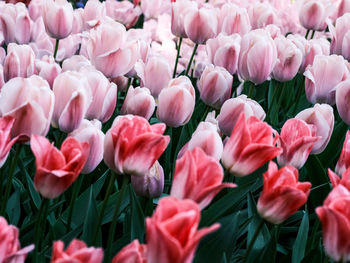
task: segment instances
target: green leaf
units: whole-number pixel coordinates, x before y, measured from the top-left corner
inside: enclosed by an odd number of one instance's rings
[[[25,174],[26,180],[29,190],[30,195],[33,201],[33,202],[38,209],[39,209],[40,204],[41,202],[41,198],[38,192],[35,190],[33,182],[31,178],[26,169],[21,169]],[[21,162],[19,162],[20,166],[21,168]]]
[[[279,233],[279,226],[275,225],[271,233],[271,237],[270,240],[267,245],[264,249],[262,255],[258,255],[258,256],[260,260],[258,261],[262,263],[267,262],[275,262],[276,255],[277,251],[277,244]]]
[[[96,202],[93,191],[93,187],[92,186],[90,187],[89,196],[88,209],[86,214],[85,217],[83,229],[82,240],[84,240],[87,244],[88,245],[94,245],[92,244],[94,232],[90,230],[95,229],[97,222],[97,218],[98,212]]]
[[[299,228],[298,234],[293,246],[292,261],[292,263],[299,263],[304,258],[306,245],[307,243],[309,228],[309,218],[307,210],[306,212],[305,210],[304,215],[302,221]]]
[[[6,212],[9,217],[9,223],[13,225],[17,225],[19,221],[21,213],[20,204],[20,191],[17,189],[11,196],[8,201],[6,209]]]
[[[144,242],[145,224],[145,217],[142,210],[138,199],[133,189],[130,184],[129,190],[131,209],[131,222],[130,220],[131,226],[130,228],[131,232],[130,241],[131,243],[134,239],[138,239],[142,244]]]

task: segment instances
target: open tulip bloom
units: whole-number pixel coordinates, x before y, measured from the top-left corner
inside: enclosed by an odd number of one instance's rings
[[[350,0],[86,0],[0,0],[0,263],[89,263],[294,262],[350,262]]]

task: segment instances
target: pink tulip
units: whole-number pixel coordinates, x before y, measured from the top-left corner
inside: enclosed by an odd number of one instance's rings
[[[1,88],[4,86],[5,82],[3,68],[3,67],[0,63],[0,90],[1,92]]]
[[[108,167],[118,174],[126,174],[142,176],[148,171],[165,150],[170,140],[169,136],[162,136],[166,128],[164,124],[158,124],[150,125],[146,119],[136,116],[126,115],[128,116],[118,116],[114,121],[111,129],[106,134],[104,144],[104,160]]]
[[[312,66],[317,55],[323,55],[328,56],[330,53],[330,45],[329,41],[323,38],[319,39],[313,39],[308,41],[305,46],[305,56],[299,72],[302,73],[306,70],[309,65]]]
[[[43,56],[39,61],[38,58],[35,62],[35,67],[36,75],[38,75],[48,81],[49,84],[51,88],[53,87],[53,83],[55,79],[61,72],[61,67],[57,64],[52,56],[51,57],[47,56]]]
[[[80,143],[88,142],[89,146],[88,156],[85,164],[81,172],[83,174],[88,174],[92,172],[99,165],[103,158],[104,146],[104,139],[105,135],[101,130],[102,126],[101,122],[97,120],[89,121],[84,119],[81,124],[78,128],[67,136],[77,139]]]
[[[177,160],[173,182],[170,195],[180,199],[190,199],[196,202],[201,209],[205,208],[215,196],[218,193],[225,187],[236,187],[236,185],[231,183],[222,183],[224,176],[223,169],[217,160],[205,154],[205,152],[199,148],[195,148],[193,151],[187,151],[181,159]]]
[[[342,175],[350,166],[350,132],[349,130],[346,134],[346,137],[344,141],[341,153],[335,168],[335,172],[339,175]],[[350,191],[350,188],[349,189]]]
[[[162,167],[157,160],[150,169],[142,176],[131,176],[131,183],[134,190],[137,195],[146,197],[151,198],[156,198],[160,197],[163,191],[164,187],[164,172]]]
[[[316,212],[319,218],[322,223],[323,241],[324,248],[329,257],[335,261],[340,262],[345,262],[350,260],[350,242],[348,238],[350,234],[350,217],[348,211],[350,204],[350,194],[349,190],[342,185],[339,185],[333,189],[328,196],[321,207],[316,207]]]
[[[349,72],[346,66],[344,58],[340,56],[335,55],[327,56],[321,55],[317,55],[314,60],[313,65],[308,67],[304,73],[305,77],[305,90],[306,96],[309,102],[313,104],[318,103],[326,103],[331,105],[335,105],[335,86],[348,77]]]
[[[118,1],[110,0],[105,1],[106,7],[106,15],[110,17],[126,26],[126,28],[130,28],[134,26],[138,20],[140,15],[141,15],[141,10],[139,6],[135,6],[130,2],[125,0],[120,2]]]
[[[0,169],[4,164],[8,156],[10,150],[13,144],[17,141],[17,137],[11,140],[11,130],[15,120],[13,117],[9,116],[4,116],[6,117],[0,118]]]
[[[251,30],[251,25],[249,17],[246,9],[230,3],[227,3],[223,5],[222,6],[219,13],[218,12],[218,17],[220,32],[221,32],[227,35],[231,35],[235,33],[239,34],[241,36],[245,35],[247,33]]]
[[[56,39],[63,39],[70,35],[73,27],[73,9],[71,4],[66,0],[46,0],[44,3],[43,14],[42,14],[44,21],[47,34]]]
[[[176,1],[171,3],[172,10],[171,27],[171,33],[178,37],[187,38],[187,37],[184,26],[184,18],[188,10],[192,10],[197,8],[197,4],[193,1],[185,0],[178,0]]]
[[[127,91],[128,87],[130,86],[128,82],[129,80],[130,79],[124,76],[118,76],[120,77],[112,78],[111,77],[110,81],[116,84],[118,89],[118,91]]]
[[[208,64],[205,68],[201,76],[198,84],[198,88],[200,93],[200,97],[206,104],[211,106],[217,109],[219,109],[226,100],[230,98],[232,86],[233,78],[231,74],[224,68],[220,67],[216,67],[212,64]]]
[[[147,262],[146,256],[147,250],[147,245],[142,244],[141,245],[137,239],[132,242],[126,246],[113,258],[112,263],[143,263]]]
[[[143,117],[148,120],[151,118],[155,109],[155,101],[150,92],[148,88],[142,88],[138,87],[134,89],[132,86],[130,86],[122,107],[121,110],[121,114],[125,115],[128,114],[137,115]]]
[[[234,34],[229,36],[227,36],[221,33],[215,38],[209,39],[206,44],[206,49],[208,56],[209,61],[216,66],[220,66],[224,68],[232,75],[236,73],[238,64],[238,60],[240,49],[241,38],[238,34]]]
[[[296,118],[293,118],[286,121],[282,127],[279,139],[279,144],[283,150],[283,153],[277,157],[278,164],[281,166],[287,165],[291,165],[299,169],[304,165],[315,143],[319,138],[315,136],[316,132],[316,127],[309,125],[304,121]]]
[[[349,125],[350,123],[350,119],[349,100],[350,84],[350,80],[346,80],[341,82],[335,87],[336,92],[335,96],[335,100],[338,112],[341,118],[345,123]]]
[[[197,230],[200,219],[200,210],[197,204],[191,200],[178,200],[173,197],[166,197],[161,199],[152,217],[146,219],[147,254],[147,263],[154,263],[160,262],[165,263],[170,263],[191,262],[194,256],[196,248],[200,240],[206,235],[218,229],[221,225],[215,224],[210,227],[202,228],[201,230]]]
[[[54,147],[53,143],[50,143],[49,140],[44,137],[36,135],[32,135],[30,142],[31,148],[36,160],[36,171],[34,179],[34,185],[36,190],[45,198],[54,199],[60,195],[77,179],[87,160],[89,148],[89,144],[86,142],[81,143],[77,140],[75,138],[69,137],[63,142],[60,150]]]
[[[298,72],[302,62],[303,56],[302,58],[302,53],[292,41],[283,36],[279,36],[274,39],[275,45],[276,43],[278,61],[275,66],[272,73],[273,77],[277,80],[283,82],[288,81],[294,78]]]
[[[330,169],[328,169],[328,175],[333,188],[335,188],[339,185],[343,185],[345,187],[349,190],[350,190],[350,169],[348,169],[344,170],[344,172],[338,175],[335,173]]]
[[[88,247],[84,242],[76,239],[74,239],[64,251],[64,244],[62,241],[58,241],[54,242],[51,260],[51,263],[71,262],[78,263],[102,263],[104,253],[102,248]]]
[[[230,136],[232,132],[241,113],[243,112],[246,119],[250,117],[250,116],[254,116],[258,118],[258,119],[262,121],[265,119],[266,115],[263,108],[261,107],[259,103],[249,98],[245,95],[241,95],[237,97],[227,100],[222,106],[219,114],[217,118],[219,127],[220,129],[225,135]]]
[[[124,26],[120,23],[108,20],[90,32],[89,39],[86,47],[88,56],[92,64],[107,77],[117,77],[125,74],[130,71],[139,57],[139,45],[135,42],[126,41],[126,31]]]
[[[41,17],[42,12],[44,3],[44,0],[31,0],[28,6],[28,10],[30,17],[33,21],[37,20],[40,16]]]
[[[75,55],[73,56],[68,58],[63,61],[62,66],[62,71],[78,71],[83,67],[87,66],[91,66],[91,64],[89,60],[85,57],[81,55]]]
[[[314,126],[316,129],[316,136],[319,137],[319,140],[315,142],[311,152],[311,154],[318,154],[322,152],[327,146],[332,134],[334,125],[334,119],[333,108],[327,104],[315,104],[313,108],[309,108],[302,111],[298,113],[295,117],[296,118],[304,121],[308,124]]]
[[[340,0],[340,2],[338,6],[337,15],[338,18],[349,12],[350,12],[350,1],[348,0]]]
[[[57,53],[56,60],[58,61],[62,61],[67,58],[69,58],[77,53],[77,52],[82,41],[81,38],[81,36],[77,34],[73,35],[70,35],[64,39],[60,40]]]
[[[56,127],[65,132],[70,132],[74,130],[79,127],[82,120],[84,119],[92,101],[92,96],[90,87],[87,78],[81,73],[76,72],[72,71],[67,71],[58,75],[55,80],[53,86],[53,91],[55,95],[55,99],[56,101],[53,114],[52,121],[52,125]]]
[[[327,7],[324,2],[325,1],[309,0],[304,0],[300,9],[299,16],[300,23],[301,23],[304,28],[311,30],[316,30],[323,31],[326,27],[327,26],[326,22],[326,18],[327,18],[329,14],[327,8]]]
[[[158,98],[157,117],[171,127],[178,127],[183,125],[187,123],[190,119],[193,113],[195,105],[195,91],[189,78],[184,76],[179,77],[174,79],[169,82],[168,86],[161,91]]]
[[[72,30],[71,34],[78,34],[83,32],[84,28],[84,9],[80,8],[76,8],[78,9],[74,9],[73,14],[73,23]],[[88,29],[90,29],[89,27]]]
[[[4,48],[0,47],[0,65],[3,65],[4,59],[5,61],[6,53],[6,52]]]
[[[33,51],[30,46],[26,45],[18,45],[14,43],[9,43],[7,50],[7,55],[4,61],[4,72],[5,82],[15,77],[21,77],[25,78],[29,77],[34,74],[35,68],[35,55]]]
[[[238,65],[238,72],[240,77],[244,80],[248,80],[253,82],[258,85],[268,79],[277,61],[277,52],[275,44],[273,40],[265,30],[261,29],[251,31],[242,37],[241,47]]]
[[[11,131],[11,137],[20,136],[20,141],[23,142],[29,140],[30,136],[34,134],[45,136],[49,132],[50,124],[53,113],[55,97],[47,82],[39,76],[34,75],[27,79],[21,78],[14,78],[7,82],[2,88],[0,94],[0,116],[11,116],[16,118]]]
[[[262,218],[274,224],[280,224],[296,212],[300,207],[306,203],[310,191],[311,185],[309,182],[298,182],[298,170],[292,166],[289,165],[285,166],[278,170],[277,166],[272,160],[269,164],[268,171],[263,174],[263,189],[258,201],[257,208],[258,212]]]
[[[284,151],[280,148],[275,146],[278,139],[278,136],[274,130],[266,123],[261,121],[253,115],[246,120],[245,119],[244,113],[241,113],[232,133],[225,145],[222,157],[222,162],[225,168],[233,175],[240,177],[250,174],[266,163],[279,155]]]
[[[253,29],[263,28],[271,24],[277,24],[279,23],[277,15],[277,12],[270,3],[266,2],[261,3],[257,2],[253,4],[248,8],[249,19]]]
[[[9,263],[24,263],[28,253],[34,249],[34,245],[28,246],[22,249],[20,247],[19,236],[19,232],[18,228],[12,225],[9,225],[4,217],[0,217],[0,262]]]
[[[106,3],[103,3],[97,0],[91,0],[87,1],[85,6],[83,10],[83,28],[86,30],[93,28],[101,23],[101,19],[102,21],[106,15]]]
[[[350,14],[348,13],[337,19],[336,22],[335,27],[330,22],[328,26],[332,35],[332,40],[330,50],[331,48],[331,53],[334,54],[342,55],[345,59],[349,60],[350,58],[350,32],[349,34],[350,26]]]

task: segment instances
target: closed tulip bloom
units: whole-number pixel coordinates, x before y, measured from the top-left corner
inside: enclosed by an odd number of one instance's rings
[[[338,18],[349,12],[350,12],[350,1],[348,0],[340,0],[340,2],[338,6],[337,15]]]
[[[194,256],[199,241],[206,235],[218,229],[221,225],[215,224],[210,227],[208,227],[197,230],[200,219],[200,210],[197,204],[191,200],[178,200],[173,197],[163,197],[160,201],[152,217],[146,219],[147,257],[147,263],[174,263],[191,262]]]
[[[348,189],[342,185],[337,185],[329,194],[322,206],[316,208],[316,212],[322,224],[323,240],[324,249],[330,258],[337,262],[346,262],[350,260],[350,240],[347,238],[350,234],[350,218],[349,214],[350,198],[350,193]]]
[[[71,4],[66,0],[47,0],[44,4],[42,16],[43,16],[45,27],[47,34],[53,38],[58,39],[63,39],[69,36],[72,30],[73,26],[73,8]]]
[[[332,39],[330,49],[331,49],[331,53],[334,54],[342,55],[345,59],[349,60],[350,58],[350,13],[347,13],[337,19],[336,21],[335,28],[332,23],[328,23],[330,24],[328,26],[332,35]]]
[[[3,71],[3,67],[0,63],[0,91],[2,87],[5,83],[4,75]]]
[[[89,60],[85,57],[81,55],[74,55],[64,60],[62,64],[62,71],[78,71],[82,68],[87,66],[91,66],[91,64]]]
[[[85,76],[81,73],[71,71],[67,71],[58,75],[55,80],[53,86],[53,90],[55,97],[56,102],[52,119],[52,125],[56,127],[65,132],[71,132],[80,126],[80,124],[84,118],[90,105],[92,101],[92,96],[88,81]]]
[[[13,144],[17,141],[17,137],[11,140],[11,129],[13,125],[15,120],[13,117],[9,116],[4,116],[6,117],[0,118],[0,169],[4,164],[8,156],[10,150]]]
[[[35,62],[35,70],[36,74],[48,81],[49,84],[51,88],[53,87],[53,83],[55,79],[61,72],[61,67],[56,63],[54,58],[51,56],[45,56],[40,59],[41,60],[37,59]]]
[[[215,196],[218,193],[225,187],[236,187],[236,185],[231,183],[222,183],[224,177],[224,173],[219,161],[208,155],[200,148],[196,148],[191,151],[186,151],[182,158],[176,161],[176,167],[170,195],[180,199],[190,199],[196,202],[201,209],[205,208]]]
[[[327,15],[328,15],[325,4],[321,1],[313,0],[304,0],[300,9],[299,15],[299,19],[302,26],[309,30],[316,30],[323,31],[326,27],[327,26],[326,21]]]
[[[224,68],[220,67],[216,67],[212,64],[208,64],[205,68],[200,78],[198,85],[199,90],[201,99],[207,104],[217,109],[219,109],[226,100],[230,98],[232,86],[233,78],[231,74]]]
[[[288,81],[294,78],[298,72],[302,62],[302,53],[292,41],[281,35],[275,38],[274,41],[276,45],[278,57],[278,61],[275,66],[272,73],[273,77],[277,80],[283,82]]]
[[[128,116],[118,116],[114,121],[111,129],[107,131],[104,143],[104,160],[108,167],[118,174],[125,174],[143,176],[152,166],[165,150],[170,140],[169,136],[163,136],[166,126],[163,124],[158,124],[150,125],[146,119],[136,116],[126,115]]]
[[[11,116],[16,118],[11,131],[11,137],[20,136],[20,142],[28,141],[31,135],[35,134],[44,136],[48,133],[53,112],[55,99],[54,95],[47,82],[39,76],[34,75],[29,78],[14,78],[7,82],[2,88],[0,94],[0,116]]]
[[[319,140],[315,142],[311,152],[311,154],[318,154],[322,152],[327,146],[332,134],[334,126],[334,119],[333,108],[327,104],[315,104],[313,108],[309,108],[302,111],[297,114],[294,118],[300,119],[306,122],[307,124],[312,125],[316,128],[316,136],[319,137]]]
[[[86,3],[83,10],[83,23],[84,23],[83,27],[86,31],[96,26],[100,23],[104,16],[106,16],[106,10],[105,3],[101,3],[100,1],[96,0],[90,0],[86,2]]]
[[[151,116],[152,116],[155,109],[155,101],[149,90],[150,89],[137,87],[135,89],[131,86],[130,86],[122,107],[121,110],[121,114],[126,115],[126,114],[137,115],[143,117],[148,120],[149,120]]]
[[[125,0],[121,1],[107,0],[106,2],[105,0],[106,10],[106,14],[110,17],[126,26],[126,28],[130,28],[134,26],[137,22],[139,17],[142,13],[140,7],[134,5],[130,2]]]
[[[164,187],[164,172],[162,167],[157,160],[150,169],[142,176],[131,176],[131,183],[135,192],[137,195],[146,197],[151,198],[155,198],[160,197],[163,191]]]
[[[270,3],[266,2],[260,3],[261,2],[256,2],[249,6],[248,11],[250,21],[253,29],[263,28],[271,24],[279,24],[278,17],[276,13],[276,11]]]
[[[274,224],[280,224],[300,209],[299,208],[306,203],[310,191],[311,185],[309,182],[298,182],[298,170],[290,165],[285,166],[278,170],[277,166],[272,160],[269,164],[268,171],[263,174],[263,189],[257,204],[257,210],[261,217]]]
[[[326,103],[330,105],[335,105],[335,86],[348,77],[349,72],[346,66],[344,58],[340,56],[336,55],[327,56],[321,55],[317,55],[312,66],[308,67],[304,74],[305,76],[305,90],[306,96],[309,102],[313,104],[318,103]]]
[[[219,127],[220,129],[225,135],[230,136],[237,121],[241,113],[243,112],[246,119],[251,116],[255,116],[257,118],[262,121],[265,119],[266,115],[263,109],[259,103],[249,98],[245,95],[239,95],[241,96],[227,100],[222,106],[219,114],[217,118]]]
[[[99,164],[103,160],[104,144],[104,134],[101,130],[102,126],[101,122],[95,119],[96,120],[89,121],[84,119],[78,129],[75,130],[67,136],[73,137],[80,142],[88,142],[89,146],[89,150],[87,159],[85,164],[81,172],[83,174],[88,174],[92,172]]]
[[[187,10],[186,14],[184,17],[184,27],[187,37],[195,43],[200,44],[204,44],[207,40],[216,36],[218,28],[218,22],[217,17],[215,12],[216,12],[213,8],[209,9],[209,8],[202,7],[202,8],[191,9]]]
[[[76,180],[84,166],[88,157],[89,145],[87,142],[80,143],[76,138],[69,137],[63,142],[60,151],[44,137],[36,135],[32,135],[30,142],[31,149],[36,159],[36,171],[34,179],[34,185],[36,190],[45,198],[54,199],[60,195]]]
[[[328,175],[333,188],[336,188],[339,184],[345,186],[349,191],[350,189],[350,169],[347,168],[343,173],[338,175],[339,174],[334,173],[331,169],[328,169]]]
[[[183,125],[187,123],[190,119],[193,113],[195,104],[195,91],[190,80],[186,76],[182,76],[177,78],[170,81],[167,87],[162,90],[158,98],[157,117],[171,127],[178,127]]]
[[[350,80],[346,80],[344,81],[339,83],[335,88],[336,91],[335,100],[338,112],[341,118],[346,124],[350,125],[350,115],[349,104]]]
[[[243,80],[247,80],[251,81],[256,84],[259,84],[263,82],[268,79],[277,61],[277,50],[274,41],[266,31],[262,29],[257,29],[250,32],[243,36],[241,44],[241,47],[238,65],[238,71],[239,75]]]
[[[17,227],[8,224],[5,218],[0,216],[0,262],[9,263],[24,263],[28,253],[34,249],[34,245],[28,246],[22,249],[20,248],[19,235],[19,231]]]
[[[35,21],[40,17],[42,16],[42,13],[44,2],[43,0],[31,0],[28,6],[28,10],[30,17],[33,21]]]
[[[312,66],[317,55],[323,55],[328,56],[330,53],[330,44],[328,40],[323,38],[319,39],[312,39],[308,41],[307,42],[305,46],[305,56],[303,62],[299,71],[300,73],[304,73],[308,66]]]
[[[341,153],[335,168],[335,172],[339,175],[342,175],[350,166],[350,131],[347,131],[345,139],[343,145]]]
[[[29,77],[34,74],[35,66],[35,55],[31,47],[27,45],[18,45],[14,43],[9,43],[7,50],[7,55],[4,61],[4,74],[5,82],[15,77],[25,77],[23,78]]]
[[[241,36],[245,35],[247,33],[251,30],[251,25],[249,17],[246,9],[230,3],[227,3],[222,6],[218,15],[219,24],[220,32],[221,32],[229,36],[235,33],[239,34]]]
[[[241,113],[239,118],[228,141],[226,142],[221,160],[225,168],[232,174],[239,177],[245,176],[253,172],[266,163],[279,155],[283,152],[283,149],[275,146],[278,139],[278,136],[274,130],[266,123],[261,121],[253,115],[246,120],[245,119],[244,113]]]
[[[216,38],[210,39],[206,42],[206,49],[208,56],[209,61],[216,66],[219,66],[224,68],[232,75],[236,73],[238,64],[238,59],[240,51],[240,45],[241,39],[240,35],[236,34],[231,35],[227,36],[222,33],[220,33]]]
[[[58,241],[54,242],[52,252],[51,263],[71,262],[78,263],[102,263],[104,253],[102,248],[88,247],[84,242],[76,239],[74,239],[64,251],[64,244],[62,241]]]
[[[192,9],[192,10],[197,8],[197,6],[196,2],[187,0],[177,0],[179,1],[172,2],[171,5],[172,10],[171,27],[171,31],[175,36],[180,37],[187,38],[187,36],[184,27],[184,18],[185,16],[187,11]]]
[[[137,239],[132,242],[126,246],[113,258],[112,263],[143,263],[147,262],[146,256],[147,246],[148,245],[142,244],[141,245]]]
[[[281,166],[287,165],[291,165],[299,169],[304,165],[315,143],[319,138],[315,136],[316,132],[316,127],[309,125],[304,121],[296,118],[293,118],[286,121],[282,127],[279,139],[279,146],[283,149],[283,153],[277,157],[278,164]]]

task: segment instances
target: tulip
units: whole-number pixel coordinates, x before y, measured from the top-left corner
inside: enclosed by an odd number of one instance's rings
[[[216,67],[212,64],[208,64],[205,68],[200,78],[198,85],[199,90],[201,99],[207,104],[217,109],[219,109],[226,100],[230,98],[232,86],[233,78],[231,74],[225,69],[221,67]]]
[[[33,21],[35,21],[40,17],[41,17],[42,12],[43,8],[44,1],[42,0],[31,0],[28,6],[28,10],[30,17]]]
[[[45,136],[49,132],[50,124],[53,113],[55,97],[47,82],[39,76],[34,75],[29,78],[14,78],[7,82],[2,88],[0,94],[0,116],[11,116],[16,118],[11,131],[11,137],[20,136],[20,141],[23,142],[29,140],[30,136],[34,134]]]
[[[341,118],[345,123],[349,125],[350,124],[350,120],[349,101],[350,81],[350,80],[346,80],[344,81],[339,83],[335,88],[336,92],[335,96],[335,100],[338,112]]]
[[[84,23],[83,27],[86,31],[100,24],[106,14],[106,9],[105,4],[97,0],[89,0],[84,7],[83,12],[83,23]]]
[[[48,81],[49,84],[51,88],[53,87],[53,83],[55,79],[61,72],[61,67],[56,63],[54,58],[51,56],[45,56],[38,60],[38,58],[35,62],[35,70],[36,74]]]
[[[223,169],[217,160],[210,156],[206,155],[204,151],[200,148],[196,148],[191,151],[187,151],[181,159],[177,160],[174,177],[171,190],[170,195],[180,199],[190,199],[196,202],[201,209],[205,208],[215,196],[218,193],[225,187],[236,187],[236,185],[231,183],[222,183],[224,176]]]
[[[89,60],[85,57],[81,55],[74,55],[64,60],[62,64],[62,72],[67,71],[78,71],[82,68],[86,66],[91,66],[91,64]]]
[[[74,239],[64,251],[64,244],[62,241],[58,241],[54,242],[52,252],[51,263],[71,262],[78,263],[102,263],[103,257],[103,249],[101,248],[89,247],[82,241]]]
[[[220,224],[215,224],[210,227],[203,228],[199,231],[197,230],[200,219],[200,210],[197,204],[191,200],[178,200],[173,197],[166,197],[161,199],[152,217],[146,219],[147,254],[147,263],[154,263],[160,262],[165,263],[170,263],[191,262],[194,256],[197,245],[202,237],[218,229]]]
[[[45,27],[47,34],[53,38],[58,39],[63,39],[69,36],[72,30],[73,26],[73,8],[71,4],[66,0],[46,0],[44,6],[42,15],[44,20]]]
[[[344,58],[340,56],[335,55],[327,56],[321,55],[317,55],[314,60],[313,65],[308,67],[304,73],[305,77],[305,90],[306,96],[309,102],[313,104],[318,103],[326,103],[331,105],[335,105],[335,91],[334,87],[349,76],[349,72],[346,66]]]
[[[350,1],[348,0],[340,0],[340,2],[338,6],[337,15],[338,18],[349,12],[350,12]]]
[[[300,73],[304,73],[308,66],[312,66],[317,55],[322,55],[329,56],[330,52],[330,44],[328,40],[323,38],[319,39],[313,39],[308,41],[305,46],[305,57],[299,71]]]
[[[134,89],[132,86],[130,86],[122,107],[121,110],[121,114],[125,115],[128,114],[137,115],[143,117],[148,120],[151,118],[155,109],[155,101],[150,92],[148,88],[142,88],[138,87]]]
[[[29,77],[34,74],[35,66],[35,55],[31,47],[27,45],[18,45],[14,43],[10,43],[7,50],[8,52],[5,58],[4,63],[4,74],[5,82],[15,77],[25,77],[23,78]]]
[[[261,217],[274,224],[280,224],[296,212],[300,207],[306,203],[310,191],[311,185],[309,182],[298,182],[298,170],[290,165],[285,166],[278,170],[277,166],[272,160],[269,164],[268,171],[263,174],[263,189],[257,204],[257,210]]]
[[[163,136],[166,126],[163,124],[158,124],[150,125],[146,119],[136,116],[126,115],[128,116],[118,116],[114,121],[111,129],[107,131],[104,142],[104,160],[107,166],[118,174],[126,174],[142,176],[148,171],[165,150],[170,140],[169,136]]]
[[[171,29],[172,34],[179,37],[186,38],[188,38],[187,37],[184,26],[184,18],[188,10],[196,10],[197,6],[195,2],[194,1],[184,0],[177,0],[179,1],[172,2],[171,6],[172,8]]]
[[[14,143],[17,141],[18,137],[15,138],[11,140],[11,130],[15,120],[13,117],[9,116],[4,116],[6,117],[0,118],[0,169],[4,164],[8,156],[10,150]]]
[[[28,246],[22,249],[20,247],[19,236],[19,232],[18,228],[12,225],[9,225],[4,217],[0,217],[0,262],[9,263],[24,263],[28,253],[34,249],[34,245]]]
[[[137,22],[139,17],[142,13],[140,7],[134,5],[130,2],[125,0],[120,2],[118,1],[111,0],[107,0],[105,1],[106,7],[106,14],[110,17],[126,26],[126,28],[130,28],[134,26]]]
[[[261,29],[251,31],[242,37],[241,47],[238,65],[238,72],[240,77],[244,80],[248,80],[253,82],[258,85],[268,79],[277,61],[277,52],[275,44],[273,40],[265,30]]]
[[[328,175],[333,188],[335,188],[339,185],[343,185],[345,187],[349,190],[350,190],[350,169],[346,169],[341,175],[341,177],[340,177],[330,169],[328,169]]]
[[[327,24],[326,23],[326,19],[328,15],[325,4],[321,1],[313,0],[304,0],[300,9],[299,15],[299,19],[302,26],[309,30],[317,30],[322,31],[326,28]]]
[[[335,170],[338,175],[342,175],[350,166],[350,131],[348,131],[345,138],[340,156],[336,165]]]
[[[142,12],[146,18],[157,18],[161,13],[162,5],[164,1],[160,0],[148,0],[144,1],[141,1],[141,8]]]
[[[79,127],[82,120],[83,120],[92,101],[92,96],[90,88],[88,81],[85,76],[81,73],[71,71],[67,71],[58,75],[55,80],[53,86],[53,91],[55,95],[56,102],[52,119],[52,125],[55,127],[59,127],[59,129],[65,132],[70,132],[74,130]]]
[[[302,61],[302,53],[292,41],[283,36],[279,36],[274,39],[276,45],[278,57],[278,61],[275,66],[272,73],[273,77],[277,80],[283,82],[293,79],[296,75],[301,65]]]
[[[209,39],[206,44],[206,49],[208,56],[209,61],[216,66],[219,66],[224,68],[232,75],[236,73],[238,64],[238,60],[240,49],[240,45],[241,39],[240,35],[236,34],[231,35],[227,36],[221,33],[215,38]]]
[[[6,53],[6,52],[4,48],[0,47],[0,65],[3,65],[4,59],[5,61]]]
[[[218,124],[220,129],[225,135],[230,136],[234,128],[241,113],[243,112],[246,119],[251,116],[255,116],[257,118],[262,121],[265,119],[266,115],[263,108],[261,107],[259,103],[249,98],[245,95],[241,95],[237,97],[229,99],[223,104],[219,114],[217,118]]]
[[[5,82],[3,70],[3,67],[0,63],[0,91],[3,86],[4,86]]]
[[[304,165],[315,143],[319,138],[315,135],[316,131],[316,127],[309,125],[304,121],[299,119],[294,118],[286,121],[281,130],[279,140],[279,144],[283,150],[283,153],[277,157],[278,164],[281,166],[287,165],[291,165],[299,169]]]
[[[163,191],[164,187],[164,172],[162,167],[157,160],[150,169],[150,170],[146,172],[147,173],[142,176],[131,176],[131,183],[135,192],[137,195],[146,197],[151,198],[155,198],[160,197]]]
[[[36,171],[34,179],[34,185],[36,190],[45,198],[54,199],[60,195],[76,180],[84,166],[88,157],[89,145],[87,142],[81,143],[77,140],[75,138],[69,137],[63,142],[60,150],[54,147],[53,143],[50,143],[49,140],[44,137],[36,135],[32,135],[30,142],[31,149],[36,159]]]
[[[162,90],[158,98],[157,117],[171,127],[178,127],[183,125],[187,123],[190,119],[194,110],[195,102],[195,91],[189,78],[181,76],[177,78],[170,81],[167,87]]]
[[[252,26],[252,29],[264,28],[268,25],[273,24],[277,24],[279,23],[278,19],[277,12],[270,3],[266,2],[262,3],[256,2],[249,6],[248,11],[250,22]]]
[[[147,245],[142,244],[141,245],[137,239],[132,242],[126,246],[113,258],[112,263],[131,263],[129,262],[136,263],[143,263],[147,262],[146,256],[147,246]]]
[[[251,29],[251,25],[249,17],[246,9],[230,3],[225,3],[221,8],[219,13],[218,16],[220,32],[221,32],[229,36],[236,33],[242,36],[249,32]]]
[[[88,142],[89,146],[89,150],[87,159],[85,164],[81,172],[83,174],[88,174],[92,172],[99,164],[103,160],[104,144],[104,139],[105,135],[101,130],[102,126],[101,122],[97,120],[89,121],[84,119],[78,129],[74,130],[73,132],[69,134],[69,137],[72,137],[76,139],[80,142]]]
[[[350,51],[349,53],[350,45],[350,34],[349,32],[350,28],[349,23],[350,25],[350,14],[348,13],[347,13],[337,19],[336,22],[335,27],[330,22],[328,26],[332,35],[331,47],[330,48],[332,54],[336,54],[341,55],[346,59],[349,60],[350,58]]]
[[[327,104],[315,104],[313,108],[309,108],[302,111],[297,114],[294,118],[300,119],[304,121],[308,124],[316,127],[316,136],[319,137],[319,140],[315,142],[311,152],[311,154],[318,154],[322,152],[327,146],[333,131],[334,123],[334,119],[333,108]]]
[[[350,217],[348,212],[350,204],[350,194],[349,190],[342,185],[337,185],[330,193],[324,202],[322,206],[316,208],[316,212],[322,224],[323,240],[323,244],[326,252],[330,258],[337,262],[346,262],[350,260],[350,240],[347,238],[350,234]]]
[[[250,174],[266,163],[279,155],[283,152],[282,148],[276,147],[275,146],[278,139],[278,135],[273,135],[277,133],[266,123],[261,121],[253,115],[246,120],[245,119],[244,113],[241,113],[230,137],[224,147],[222,158],[222,162],[224,166],[231,174],[240,177]]]

